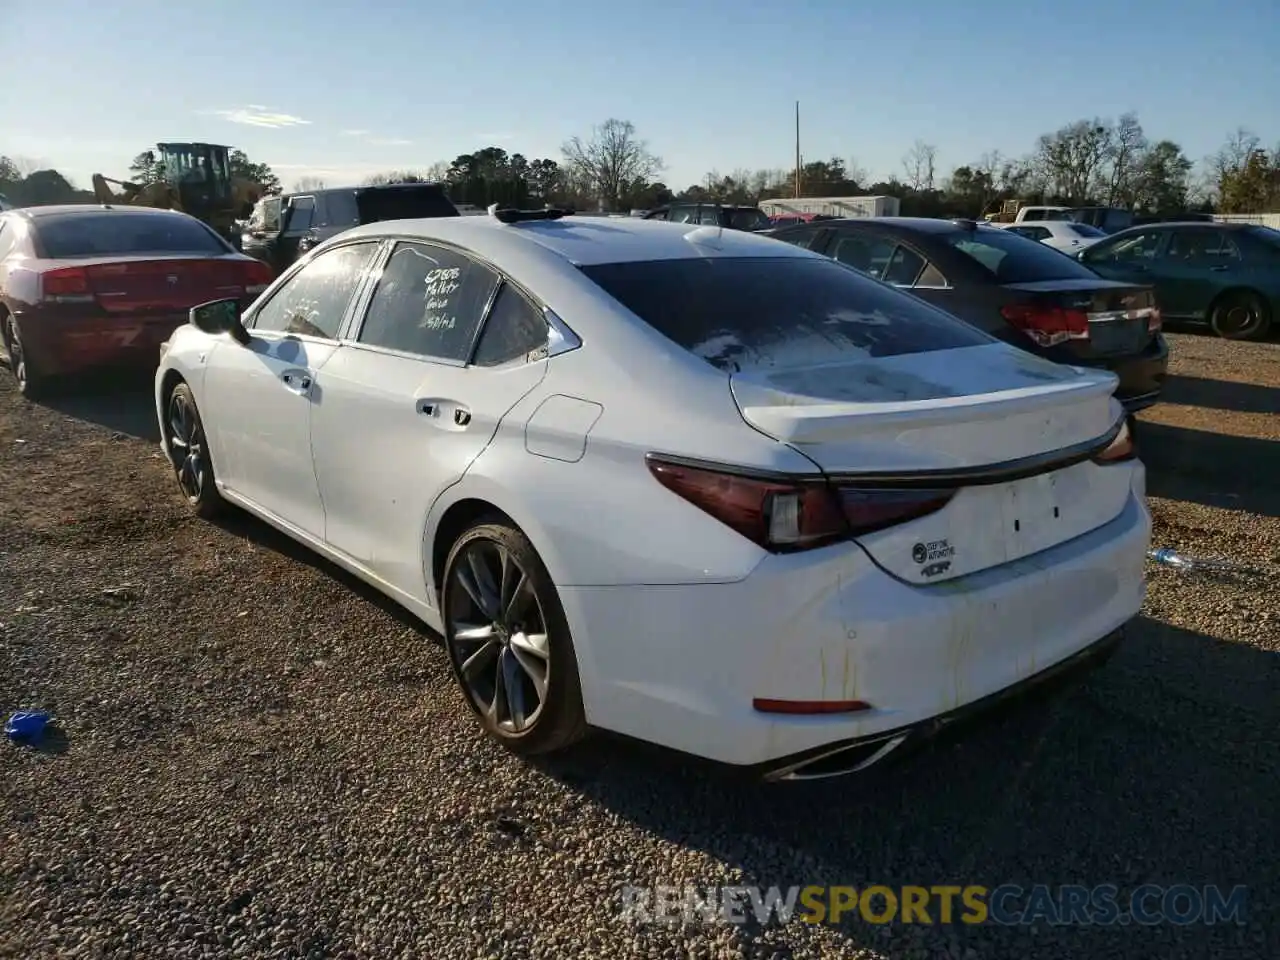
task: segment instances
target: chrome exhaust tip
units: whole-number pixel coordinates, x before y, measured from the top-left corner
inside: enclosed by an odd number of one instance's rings
[[[798,763],[771,771],[763,778],[768,782],[796,781],[825,779],[853,774],[864,770],[881,761],[908,740],[909,733],[903,733],[886,739],[844,746],[806,759]]]

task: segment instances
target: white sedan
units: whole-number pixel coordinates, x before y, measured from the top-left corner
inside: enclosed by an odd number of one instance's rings
[[[1067,220],[1058,221],[1039,221],[1002,225],[1008,231],[1042,243],[1055,249],[1073,256],[1081,251],[1106,238],[1108,234],[1098,228],[1088,224]]]
[[[383,591],[441,633],[464,699],[493,738],[524,754],[565,748],[596,727],[784,779],[858,770],[975,705],[1106,653],[1141,605],[1151,517],[1112,374],[1053,365],[995,340],[915,298],[802,248],[735,230],[634,219],[573,218],[546,211],[369,224],[332,239],[285,272],[241,317],[231,300],[202,305],[165,346],[154,386],[164,450],[193,509],[207,517],[230,503],[253,513]]]

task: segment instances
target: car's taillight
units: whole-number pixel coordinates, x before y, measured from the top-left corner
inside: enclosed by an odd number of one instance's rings
[[[271,268],[266,263],[256,260],[244,263],[244,284],[246,294],[255,296],[265,291],[274,278]]]
[[[58,303],[91,302],[94,298],[91,292],[87,273],[83,268],[74,267],[51,270],[43,273],[40,278],[42,300]]]
[[[826,479],[804,478],[788,480],[747,476],[728,470],[692,466],[652,455],[647,459],[650,471],[660,483],[763,548],[778,553],[818,547],[841,539],[882,529],[936,511],[950,500],[955,490],[878,490],[861,488],[852,484],[831,485]]]
[[[1089,319],[1085,311],[1032,303],[1008,305],[1002,308],[1001,313],[1009,323],[1026,334],[1040,346],[1047,347],[1073,340],[1089,339]]]
[[[1100,464],[1110,464],[1132,460],[1137,456],[1137,450],[1127,418],[1110,445],[1094,457],[1094,461]]]

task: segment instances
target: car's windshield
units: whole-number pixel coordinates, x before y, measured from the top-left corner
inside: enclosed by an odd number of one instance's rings
[[[38,218],[34,223],[36,240],[45,257],[56,259],[79,257],[164,253],[223,255],[232,249],[206,226],[193,218],[177,214],[157,213],[75,213]]]
[[[910,295],[885,286],[835,261],[812,258],[709,258],[619,263],[581,267],[583,273],[661,334],[727,372],[754,366],[784,366],[873,356],[889,356],[973,346],[991,342],[987,336]]]
[[[946,242],[984,267],[999,284],[1036,282],[1069,279],[1096,279],[1096,275],[1086,267],[1046,245],[997,228],[983,228],[970,232],[959,231],[945,235]]]

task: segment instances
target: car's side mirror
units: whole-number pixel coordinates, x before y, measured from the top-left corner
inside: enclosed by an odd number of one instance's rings
[[[247,345],[252,339],[241,319],[239,301],[235,299],[223,299],[204,303],[191,308],[189,312],[189,322],[203,332],[213,335],[226,333],[243,345]]]

